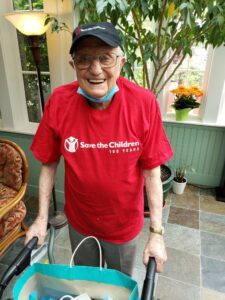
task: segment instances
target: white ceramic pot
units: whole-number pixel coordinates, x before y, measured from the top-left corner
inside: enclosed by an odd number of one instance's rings
[[[172,188],[174,193],[179,195],[182,194],[183,194],[185,188],[187,183],[187,179],[185,178],[184,177],[185,181],[186,182],[179,183],[181,182],[177,182],[173,180],[172,184]]]

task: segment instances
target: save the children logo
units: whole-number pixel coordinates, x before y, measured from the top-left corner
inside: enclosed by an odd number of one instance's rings
[[[66,139],[65,138],[64,145],[65,149],[69,152],[73,153],[76,152],[77,149],[79,145],[78,144],[78,139],[75,138],[71,136],[69,137]]]
[[[126,153],[139,151],[140,142],[136,141],[131,142],[125,141],[111,141],[107,143],[100,142],[100,141],[96,143],[89,143],[82,141],[80,141],[76,138],[72,136],[69,137],[64,140],[64,146],[67,151],[71,153],[75,153],[76,152],[78,148],[83,149],[108,149],[110,154]]]

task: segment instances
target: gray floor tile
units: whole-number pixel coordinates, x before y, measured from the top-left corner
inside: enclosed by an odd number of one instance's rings
[[[191,184],[187,184],[186,188],[185,189],[185,194],[189,194],[190,198],[193,194],[194,196],[197,195],[199,196],[200,194],[200,188],[196,186]]]
[[[206,212],[211,213],[222,215],[225,215],[225,203],[223,202],[216,201],[215,197],[210,195],[208,196],[200,196],[200,208],[201,210]]]
[[[171,248],[167,248],[167,252],[168,258],[167,262],[165,264],[164,270],[162,275],[166,277],[167,277],[178,280],[185,283],[194,284],[192,285],[200,286],[200,259],[198,256],[190,255],[189,253],[178,250],[173,249]]]
[[[54,255],[56,263],[57,264],[65,264],[69,265],[72,255],[71,249],[70,248],[68,249],[63,248],[56,245],[54,251]]]
[[[138,285],[139,295],[141,295],[142,289],[143,288],[143,284],[145,277],[146,272],[144,267],[144,265],[142,269],[138,268],[139,269],[135,268],[134,269],[132,276],[132,280],[133,278],[136,282],[137,280]]]
[[[58,233],[56,238],[55,245],[68,249],[71,247],[69,236],[68,227],[68,225],[66,225],[66,226],[58,230]]]
[[[145,218],[145,222],[144,227],[138,238],[137,247],[137,251],[135,261],[135,265],[134,263],[135,268],[136,268],[142,271],[145,271],[145,268],[143,264],[143,252],[148,239],[149,233],[149,220],[146,220]]]
[[[213,233],[217,233],[225,236],[225,216],[221,215],[204,212],[200,212],[200,230],[207,231]]]
[[[142,270],[144,268],[143,261],[143,253],[145,245],[144,242],[138,242],[138,246],[135,260],[135,265],[134,263],[135,268],[138,268],[136,269]]]
[[[199,229],[199,211],[195,210],[187,209],[179,207],[177,207],[173,206],[175,207],[170,207],[170,212],[168,222],[171,223],[180,225],[192,228]]]
[[[224,248],[225,250],[225,236],[218,235],[205,232],[201,232],[201,251],[202,255],[212,258],[225,261],[225,253]]]
[[[7,264],[5,265],[10,265],[12,263],[15,258],[23,248],[24,246],[24,237],[21,237],[12,244],[7,250],[0,258],[0,263]]]
[[[221,293],[211,290],[210,289],[202,288],[201,291],[201,298],[199,299],[204,300],[225,300],[225,294]]]
[[[166,300],[200,300],[200,288],[189,284],[178,281],[159,275],[159,276],[155,293],[155,299]]]
[[[162,221],[163,223],[167,223],[168,221],[169,214],[170,208],[170,206],[169,205],[165,205],[165,207],[163,209]]]
[[[177,206],[178,207],[182,207],[188,209],[199,210],[199,195],[197,193],[190,196],[190,193],[185,192],[184,194],[180,195],[176,195],[175,197],[175,201],[173,201],[173,205]]]
[[[9,265],[3,264],[0,263],[0,273],[2,277],[3,274],[6,270],[8,266]]]
[[[166,247],[173,248],[179,250],[188,252],[190,254],[196,255],[200,255],[200,234],[199,230],[194,229],[186,227],[168,223],[166,225],[164,239],[165,239]]]
[[[202,268],[202,286],[205,288],[211,289],[222,293],[225,293],[225,262],[220,261],[209,258],[202,256],[201,260]]]

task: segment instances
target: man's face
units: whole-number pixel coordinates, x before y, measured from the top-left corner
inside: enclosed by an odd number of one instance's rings
[[[101,98],[105,96],[113,87],[116,83],[116,81],[120,74],[123,65],[125,61],[125,57],[119,56],[121,57],[117,57],[116,65],[112,67],[108,68],[103,68],[97,59],[93,60],[90,65],[87,69],[80,69],[75,65],[77,77],[78,82],[80,86],[86,93],[95,98]],[[118,49],[109,46],[99,39],[93,37],[89,37],[84,39],[80,41],[75,52],[75,56],[83,55],[87,55],[96,56],[107,53],[113,53],[118,54]]]

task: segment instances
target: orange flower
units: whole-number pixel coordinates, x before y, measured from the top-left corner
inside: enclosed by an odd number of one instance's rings
[[[194,85],[190,87],[190,91],[191,93],[192,94],[197,97],[203,96],[204,94],[202,90],[200,90],[198,86]]]
[[[199,87],[195,85],[189,87],[183,86],[185,85],[181,85],[176,88],[170,91],[176,96],[172,105],[175,109],[190,108],[195,108],[199,107],[200,103],[196,101],[198,97],[203,96],[204,93],[203,92]]]
[[[190,87],[187,87],[183,85],[178,86],[176,89],[171,90],[171,92],[177,96],[179,99],[179,96],[183,96],[188,97],[192,96],[199,97],[205,94],[202,92],[204,91],[200,90],[200,88],[198,86],[194,85]]]

